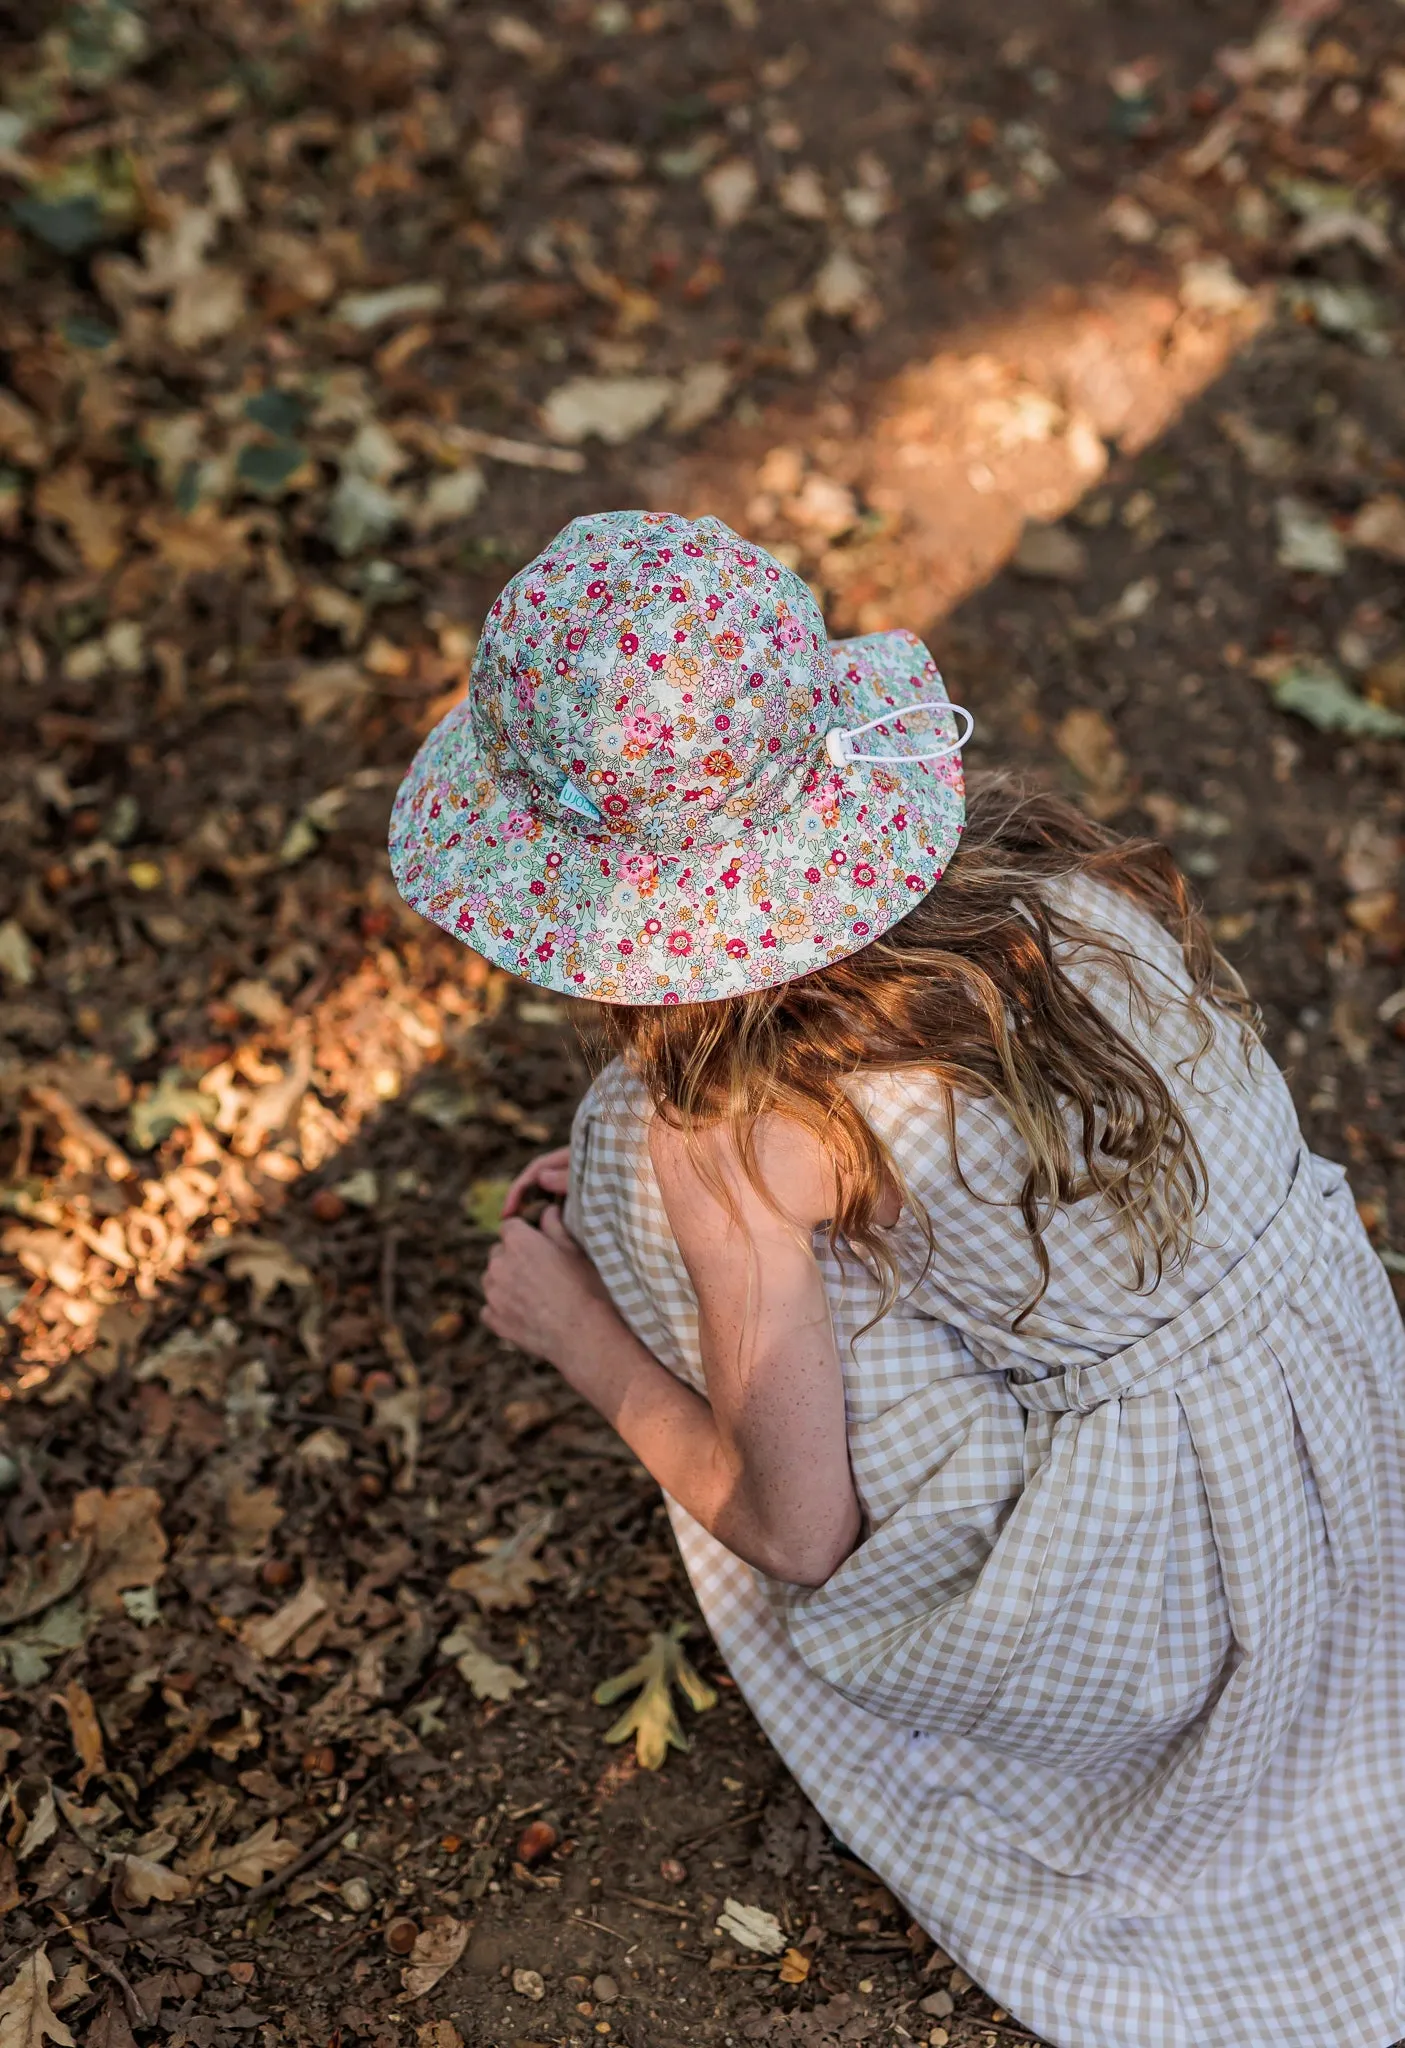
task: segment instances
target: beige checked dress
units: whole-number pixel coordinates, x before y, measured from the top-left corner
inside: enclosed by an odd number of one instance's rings
[[[868,1076],[860,1097],[934,1225],[935,1257],[909,1219],[891,1233],[905,1288],[894,1310],[862,1335],[879,1295],[865,1268],[819,1247],[845,1374],[849,1442],[866,1537],[822,1589],[783,1587],[735,1558],[672,1502],[676,1535],[710,1629],[759,1722],[826,1821],[985,1988],[1057,2048],[1381,2048],[1405,2034],[1405,1341],[1389,1285],[1360,1225],[1341,1169],[1307,1152],[1283,1078],[1227,1024],[1197,1061],[1179,949],[1125,900],[1078,882],[1064,904],[1109,941],[1071,950],[1066,963],[1089,995],[1159,1066],[1189,1117],[1209,1170],[1210,1195],[1189,1260],[1137,1293],[1120,1236],[1092,1202],[1058,1215],[1047,1232],[1053,1282],[1036,1311],[1011,1332],[1035,1272],[1013,1199],[1021,1174],[1018,1142],[990,1105],[961,1103],[955,1118],[963,1187],[939,1095],[923,1080]],[[651,1175],[642,1092],[617,1065],[597,1082],[577,1114],[568,1218],[628,1323],[665,1365],[701,1390],[695,1302]],[[1146,999],[1131,990],[1118,953],[1138,961]]]

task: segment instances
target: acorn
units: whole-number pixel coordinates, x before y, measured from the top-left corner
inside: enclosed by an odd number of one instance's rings
[[[275,1590],[289,1584],[294,1576],[294,1569],[290,1560],[284,1558],[272,1557],[264,1562],[260,1570],[260,1578],[265,1587]]]
[[[665,1856],[661,1861],[659,1867],[661,1876],[665,1883],[675,1886],[681,1886],[686,1882],[687,1874],[686,1866],[675,1857]]]
[[[366,1374],[362,1382],[361,1392],[368,1401],[374,1402],[394,1392],[397,1385],[395,1376],[381,1367]]]
[[[545,1820],[538,1818],[528,1823],[519,1836],[515,1851],[515,1860],[529,1866],[545,1858],[557,1845],[559,1838],[557,1829]]]
[[[361,1383],[359,1369],[350,1360],[337,1360],[330,1366],[327,1376],[328,1394],[334,1399],[341,1399],[355,1392]]]
[[[315,1219],[328,1225],[342,1220],[347,1212],[347,1204],[343,1197],[333,1189],[324,1187],[316,1191],[311,1200],[310,1207]]]
[[[407,1955],[412,1951],[420,1932],[417,1922],[405,1917],[398,1917],[390,1920],[385,1929],[385,1943],[392,1954]]]
[[[310,1748],[304,1752],[301,1760],[302,1768],[308,1775],[326,1777],[334,1775],[337,1767],[335,1752],[328,1744]]]

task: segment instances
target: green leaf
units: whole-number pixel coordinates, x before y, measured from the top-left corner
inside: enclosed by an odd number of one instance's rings
[[[268,388],[251,396],[245,403],[244,412],[247,418],[280,438],[290,438],[300,430],[306,417],[306,406],[297,394],[274,388]]]
[[[1274,700],[1279,709],[1299,716],[1323,732],[1340,732],[1353,738],[1405,738],[1405,716],[1358,696],[1333,669],[1322,663],[1303,661],[1292,664],[1270,683]]]
[[[73,346],[94,351],[104,351],[118,339],[116,330],[100,318],[89,314],[80,313],[68,316],[62,323],[61,330],[64,339]]]
[[[638,1689],[638,1696],[605,1735],[606,1743],[620,1743],[635,1735],[637,1760],[641,1768],[653,1770],[663,1765],[669,1747],[686,1752],[691,1745],[678,1720],[670,1689],[676,1686],[699,1714],[717,1705],[717,1694],[694,1669],[682,1646],[689,1624],[680,1620],[665,1633],[653,1632],[645,1655],[624,1673],[597,1686],[592,1696],[597,1705],[610,1705],[629,1691]]]
[[[98,246],[109,238],[112,231],[97,200],[89,194],[49,201],[31,194],[12,202],[11,213],[20,226],[49,247],[66,256],[78,255]]]
[[[218,1100],[188,1085],[180,1069],[170,1068],[163,1074],[149,1096],[135,1103],[130,1112],[128,1130],[130,1142],[137,1151],[151,1151],[176,1129],[197,1120],[210,1124],[218,1112]]]
[[[297,442],[281,440],[270,444],[250,444],[241,449],[236,464],[236,475],[245,486],[259,495],[276,497],[282,494],[291,480],[308,462],[308,452]]]
[[[472,1183],[462,1199],[467,1218],[475,1229],[487,1235],[497,1236],[501,1231],[504,1204],[510,1183],[506,1178],[483,1178]]]

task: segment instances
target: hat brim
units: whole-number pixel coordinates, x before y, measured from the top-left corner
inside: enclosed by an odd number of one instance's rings
[[[955,719],[922,715],[906,731],[894,729],[907,706],[946,697],[934,660],[915,634],[894,630],[831,644],[835,686],[832,725],[853,728],[891,712],[894,718],[859,743],[891,759],[833,768],[819,732],[805,779],[810,785],[779,822],[693,845],[684,855],[653,855],[603,826],[521,812],[482,768],[466,701],[456,705],[425,739],[398,793],[391,821],[390,854],[396,883],[408,904],[495,964],[557,993],[625,1005],[710,1001],[769,988],[849,956],[892,927],[940,880],[958,844],[966,813],[960,756],[925,763],[902,756],[955,738]]]

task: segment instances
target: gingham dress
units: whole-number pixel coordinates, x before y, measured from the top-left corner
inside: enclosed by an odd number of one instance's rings
[[[1080,882],[1066,904],[1139,962],[1149,1000],[1137,1002],[1117,961],[1096,947],[1071,950],[1066,964],[1093,1000],[1155,1061],[1182,1103],[1208,1167],[1210,1195],[1189,1260],[1137,1293],[1121,1236],[1093,1202],[1059,1214],[1047,1232],[1053,1283],[1016,1334],[1009,1327],[1035,1279],[1031,1250],[1011,1201],[1022,1174],[1018,1141],[990,1105],[961,1103],[955,1118],[963,1187],[939,1097],[927,1082],[869,1076],[861,1099],[934,1227],[934,1257],[909,1219],[891,1233],[905,1288],[893,1311],[860,1336],[880,1297],[870,1274],[818,1244],[843,1364],[851,1461],[867,1530],[858,1549],[820,1590],[785,1588],[737,1560],[672,1501],[674,1527],[708,1625],[760,1724],[827,1821],[986,1990],[1060,2048],[1385,2048],[1405,2029],[1405,1343],[1389,1285],[1361,1227],[1341,1169],[1306,1152],[1283,1078],[1226,1024],[1197,1061],[1179,949],[1126,901]],[[668,1368],[701,1389],[696,1305],[649,1167],[646,1104],[618,1065],[598,1080],[576,1118],[569,1220],[631,1327]]]

